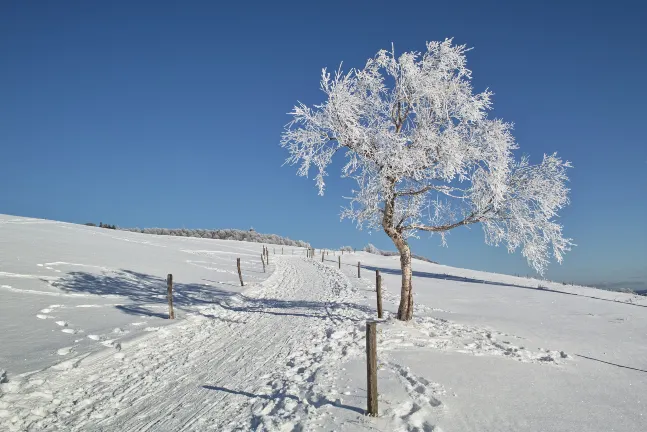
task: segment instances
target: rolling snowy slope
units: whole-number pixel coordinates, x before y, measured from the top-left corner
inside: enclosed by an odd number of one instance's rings
[[[404,324],[392,318],[397,308],[399,283],[398,258],[359,253],[343,255],[341,270],[334,254],[307,260],[300,249],[285,248],[285,255],[271,255],[267,273],[262,273],[259,244],[143,235],[40,220],[0,216],[0,348],[0,369],[7,370],[6,381],[0,385],[0,430],[144,431],[262,430],[505,431],[647,431],[644,405],[647,394],[647,304],[642,297],[447,267],[414,261],[415,318]],[[383,274],[386,317],[378,327],[379,419],[362,416],[366,405],[365,321],[375,317],[375,268]],[[166,320],[165,274],[174,273],[179,320]],[[235,271],[235,257],[241,257],[247,286],[241,289]],[[357,260],[362,262],[362,278],[357,278]]]
[[[166,296],[166,277],[169,272],[174,275],[176,316],[181,319],[188,313],[198,311],[201,305],[241,291],[236,269],[236,258],[240,257],[245,281],[250,285],[265,280],[269,273],[263,273],[260,257],[262,244],[175,237],[151,236],[58,222],[0,215],[0,329],[0,366],[10,374],[25,372],[49,366],[71,356],[117,344],[120,340],[151,331],[169,323]],[[285,248],[285,253],[291,253],[298,248]]]

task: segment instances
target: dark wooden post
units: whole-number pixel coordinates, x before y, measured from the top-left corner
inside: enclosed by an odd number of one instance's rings
[[[325,254],[326,253],[322,252],[322,264],[324,262],[324,258]]]
[[[380,278],[380,274],[379,270],[376,269],[376,290],[377,292],[377,287],[379,282],[378,281]]]
[[[266,272],[266,268],[264,259],[263,255],[261,255],[261,259],[263,267],[263,271],[264,273]]]
[[[173,281],[172,274],[168,274],[167,279],[167,296],[169,308],[169,319],[174,319],[173,298],[173,293],[172,295],[173,287]]]
[[[341,268],[341,258],[342,257],[338,256],[338,266],[340,270]]]
[[[378,417],[378,402],[377,379],[377,366],[376,343],[376,321],[367,321],[366,326],[366,344],[367,366],[367,415],[369,416]]]
[[[377,309],[378,317],[380,320],[383,316],[382,303],[382,299],[381,276],[377,270],[376,282],[377,300]]]
[[[237,258],[237,268],[240,282],[241,286],[244,286],[241,270],[240,262],[240,258]]]
[[[357,268],[358,278],[361,278],[360,267],[360,263],[358,260]]]

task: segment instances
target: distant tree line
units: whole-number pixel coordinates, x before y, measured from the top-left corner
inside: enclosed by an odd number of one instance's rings
[[[369,243],[362,249],[366,252],[378,255],[387,256],[399,256],[401,253],[394,251],[387,251],[381,250],[376,247],[372,244]],[[412,258],[418,259],[424,261],[436,264],[438,263],[427,258],[423,256],[412,254]]]
[[[116,230],[118,228],[114,225],[104,224],[101,222],[100,221],[99,227],[103,228]],[[83,225],[95,227],[98,226],[94,223],[90,222],[86,223]]]
[[[118,230],[148,234],[202,238],[243,241],[291,246],[310,248],[310,244],[301,240],[294,240],[274,234],[264,234],[256,232],[252,227],[250,230],[226,229],[211,230],[207,229],[188,229],[180,228],[176,229],[158,228],[125,228],[119,227]]]

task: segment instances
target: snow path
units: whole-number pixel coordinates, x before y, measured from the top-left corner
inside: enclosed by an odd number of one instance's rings
[[[340,362],[348,355],[360,353],[363,349],[364,321],[372,311],[349,301],[357,290],[345,276],[333,268],[299,257],[273,257],[276,267],[274,274],[262,284],[215,304],[207,306],[183,322],[90,356],[73,358],[39,373],[24,376],[0,385],[0,429],[14,430],[39,429],[144,431],[149,430],[298,430],[317,418],[314,409],[326,404],[340,404],[327,398],[320,382],[334,380],[330,366]],[[362,407],[346,407],[352,411],[362,412]]]

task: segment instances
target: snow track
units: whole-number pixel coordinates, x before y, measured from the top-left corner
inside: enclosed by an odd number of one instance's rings
[[[264,283],[205,307],[185,321],[85,358],[74,358],[47,370],[2,384],[0,394],[0,430],[118,430],[122,431],[197,430],[292,430],[307,429],[307,423],[318,417],[311,411],[324,404],[334,404],[320,387],[321,378],[333,380],[330,366],[362,351],[363,323],[371,311],[349,301],[356,290],[347,278],[335,269],[298,257],[275,256],[276,270]]]

